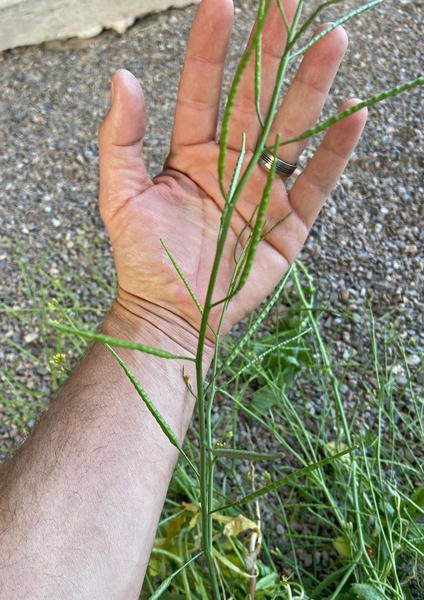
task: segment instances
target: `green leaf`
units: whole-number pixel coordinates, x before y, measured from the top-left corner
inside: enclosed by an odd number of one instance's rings
[[[370,584],[362,584],[356,583],[352,584],[349,590],[352,600],[388,600],[383,594]]]
[[[411,499],[414,503],[415,504],[421,508],[424,508],[424,485],[417,490],[415,492],[411,498]]]
[[[349,539],[345,536],[338,536],[333,542],[333,547],[337,550],[338,554],[344,557],[352,557],[353,555],[352,551],[352,547]]]
[[[236,574],[241,577],[246,579],[250,579],[257,576],[254,574],[250,574],[238,567],[233,561],[219,553],[215,548],[212,548],[213,555],[223,564],[229,569]],[[231,556],[230,554],[230,558],[232,558]]]
[[[254,392],[252,401],[251,405],[254,410],[259,416],[267,414],[272,407],[277,404],[279,400],[266,384],[258,390]]]
[[[272,589],[275,585],[279,583],[279,577],[278,573],[274,572],[271,573],[262,577],[257,581],[256,588],[257,591],[260,590]]]
[[[401,502],[401,507],[402,511],[406,512],[406,515],[414,520],[420,515],[424,515],[424,485],[415,491],[410,498],[404,495]]]

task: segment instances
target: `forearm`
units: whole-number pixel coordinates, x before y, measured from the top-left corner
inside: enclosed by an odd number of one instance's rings
[[[137,599],[148,560],[162,506],[178,454],[159,427],[112,354],[103,345],[95,344],[60,392],[30,438],[2,473],[0,540],[4,551],[0,572],[0,595],[12,600],[35,599]],[[192,413],[194,400],[187,390],[182,375],[182,367],[194,386],[194,362],[164,359],[119,348],[118,353],[126,362],[177,436],[182,441]],[[125,332],[114,314],[110,312],[103,325],[103,333],[163,348],[176,354],[186,354],[183,349],[155,327],[146,322],[139,328],[129,324]]]

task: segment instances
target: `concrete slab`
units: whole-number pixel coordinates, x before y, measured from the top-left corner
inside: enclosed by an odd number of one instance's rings
[[[74,37],[92,37],[97,35],[105,28],[113,28],[121,34],[134,22],[135,18],[148,13],[160,11],[170,7],[179,7],[198,2],[199,0],[47,0],[0,0],[0,51],[18,46],[37,44],[44,41]]]

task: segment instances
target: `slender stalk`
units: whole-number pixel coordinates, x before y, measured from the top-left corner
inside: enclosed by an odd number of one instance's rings
[[[203,376],[203,356],[206,337],[206,332],[212,306],[212,299],[224,247],[229,228],[234,207],[227,204],[228,209],[221,223],[216,252],[208,287],[200,328],[196,359],[197,403],[199,418],[200,456],[200,490],[202,525],[203,548],[212,581],[214,598],[219,600],[220,596],[219,586],[212,551],[212,517],[209,510],[210,502],[209,495],[210,491],[208,479],[209,469],[209,435],[206,430],[205,391]]]
[[[202,515],[202,526],[204,550],[207,558],[209,567],[215,569],[211,573],[215,596],[219,599],[219,588],[212,551],[212,506],[215,458],[210,456],[210,450],[212,446],[212,434],[211,417],[217,374],[219,343],[223,321],[231,296],[231,291],[235,284],[239,269],[237,264],[233,275],[221,314],[216,334],[214,355],[210,388],[202,385],[201,404],[198,403],[199,409],[199,420],[202,425],[199,429],[200,439],[200,455],[201,459],[200,470],[200,484]],[[225,245],[226,235],[235,205],[227,204],[228,208],[225,218],[222,223],[218,240],[218,249],[222,252]],[[207,298],[205,304],[209,313],[216,304],[211,302],[211,298]],[[209,400],[206,408],[205,401],[206,392],[209,388]],[[209,556],[206,550],[206,544],[208,544]],[[203,319],[207,319],[204,309]],[[244,152],[242,148],[241,157]],[[198,392],[198,402],[200,396]],[[205,533],[205,523],[207,528]]]
[[[251,268],[252,268],[257,248],[260,242],[265,222],[266,212],[270,200],[272,187],[274,179],[277,160],[277,155],[280,136],[277,133],[274,151],[274,160],[271,166],[260,204],[255,224],[252,231],[249,247],[247,252],[244,266],[234,290],[229,295],[229,299],[240,291],[247,281]]]
[[[229,301],[229,299],[225,304],[221,314],[219,324],[217,329],[216,342],[213,361],[213,370],[211,378],[211,386],[208,403],[206,411],[206,428],[208,451],[208,459],[206,465],[208,470],[207,473],[207,515],[210,529],[211,551],[212,549],[212,516],[213,502],[214,480],[214,471],[216,462],[216,458],[212,453],[212,422],[211,422],[213,402],[216,389],[216,377],[218,361],[220,335],[223,324],[224,317]],[[213,560],[214,568],[216,570],[216,562]]]
[[[372,0],[372,1],[350,12],[330,25],[315,36],[304,46],[299,50],[290,55],[290,60],[302,54],[310,47],[331,31],[348,20],[373,7],[381,3],[385,0]],[[292,39],[291,47],[298,36],[293,36]]]
[[[290,30],[290,25],[289,23],[281,0],[277,0],[277,2],[283,21],[285,25],[286,31],[288,34]]]
[[[323,362],[325,370],[329,377],[335,400],[338,414],[341,419],[344,433],[348,446],[352,446],[352,439],[349,427],[347,422],[342,400],[339,391],[339,383],[333,371],[330,360],[315,319],[312,312],[308,311],[307,316],[315,335]],[[354,501],[356,523],[361,552],[370,566],[373,566],[372,561],[366,550],[363,534],[363,530],[359,500],[357,468],[357,463],[354,452],[351,456],[352,482],[352,490]],[[296,269],[293,272],[293,280],[295,284],[296,290],[303,305],[309,308],[309,305],[305,297]],[[304,272],[308,279],[308,275],[302,264],[297,262]]]
[[[280,283],[277,287],[266,305],[258,316],[253,324],[243,336],[226,359],[217,375],[219,375],[225,371],[231,364],[239,354],[242,349],[247,343],[251,337],[257,330],[264,319],[269,313],[271,309],[279,298],[281,293],[291,274],[293,266],[291,266]]]
[[[292,40],[292,46],[298,40],[314,21],[315,19],[321,11],[329,6],[342,2],[344,0],[329,0],[321,4],[317,8],[299,29],[295,35]]]
[[[301,13],[300,7],[303,6],[303,2],[299,2],[298,9],[294,18],[292,26],[288,34],[285,51],[280,62],[276,77],[274,89],[266,119],[255,149],[251,158],[241,178],[232,198],[232,202],[236,203],[240,195],[259,159],[264,149],[266,140],[269,134],[271,128],[278,102],[281,88],[287,68],[290,57],[288,50],[291,40]],[[280,146],[284,143],[280,142]]]
[[[231,222],[231,218],[237,201],[252,171],[256,165],[270,131],[278,101],[281,87],[287,67],[289,55],[287,50],[301,14],[303,0],[299,4],[290,30],[287,37],[286,50],[283,55],[278,70],[274,89],[266,120],[254,153],[231,198],[227,197],[223,184],[225,164],[226,148],[228,137],[230,117],[236,94],[243,73],[248,63],[251,54],[256,46],[256,40],[255,36],[243,57],[236,74],[228,99],[222,126],[220,152],[218,167],[221,190],[226,201],[225,207],[222,215],[215,256],[205,301],[199,335],[196,359],[197,403],[199,414],[200,459],[200,489],[202,522],[203,546],[211,577],[214,597],[218,600],[220,596],[219,586],[212,551],[212,517],[208,509],[211,501],[209,497],[211,493],[208,477],[210,471],[208,442],[209,436],[206,430],[205,393],[203,375],[203,357],[207,327],[213,303],[212,300],[225,243]],[[271,4],[269,2],[265,8],[264,24]],[[258,26],[256,36],[262,31]]]

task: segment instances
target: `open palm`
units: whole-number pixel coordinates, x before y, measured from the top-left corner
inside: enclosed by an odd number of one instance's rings
[[[202,304],[204,300],[215,251],[217,236],[224,202],[217,178],[218,146],[216,142],[218,113],[223,71],[232,22],[233,8],[231,0],[202,0],[191,30],[178,96],[170,153],[162,173],[151,180],[140,155],[146,120],[144,101],[139,82],[127,71],[119,70],[112,79],[113,104],[100,130],[100,210],[112,242],[119,283],[118,301],[127,310],[137,315],[198,330],[201,315],[166,253],[162,239]],[[246,285],[230,304],[225,323],[227,329],[256,306],[275,286],[301,248],[320,209],[340,176],[365,124],[366,111],[362,110],[332,126],[315,154],[288,194],[282,177],[276,178],[266,219],[268,228],[290,214],[259,246],[254,265]],[[273,144],[277,131],[283,140],[293,138],[316,123],[347,45],[347,38],[342,28],[337,28],[313,46],[307,53],[275,117],[268,143]],[[241,148],[242,134],[246,135],[246,163],[255,147],[260,131],[254,96],[254,64],[251,60],[238,91],[230,125],[225,178],[228,187]],[[221,264],[214,299],[225,298],[234,268],[234,249],[240,233],[244,230],[261,198],[267,175],[262,166],[257,166],[239,198]],[[287,33],[276,2],[271,11],[263,33],[262,60],[261,111],[266,115],[280,58],[284,48]],[[284,146],[278,156],[289,162],[295,162],[305,146],[301,142]],[[283,4],[289,21],[293,18],[297,0],[285,0]],[[357,101],[351,99],[343,108]]]

